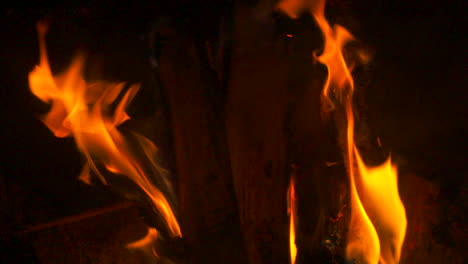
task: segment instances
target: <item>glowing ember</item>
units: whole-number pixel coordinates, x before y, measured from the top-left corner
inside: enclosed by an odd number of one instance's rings
[[[295,232],[296,226],[296,204],[295,185],[293,177],[291,177],[291,178],[288,190],[288,209],[290,220],[289,219],[290,230],[289,228],[290,234],[290,259],[292,264],[294,264],[296,259],[297,251],[295,239],[296,239],[296,230]]]
[[[330,26],[324,15],[325,7],[325,0],[319,0],[309,2],[309,8],[324,36],[324,48],[322,54],[315,58],[326,66],[328,71],[328,76],[323,88],[322,97],[325,111],[332,111],[335,107],[332,96],[343,106],[346,113],[347,124],[346,133],[346,146],[344,151],[345,159],[348,169],[350,185],[351,214],[346,252],[348,260],[356,260],[363,263],[399,263],[401,249],[404,239],[407,225],[404,207],[399,197],[398,190],[396,169],[389,160],[379,167],[369,169],[363,162],[354,141],[354,116],[353,101],[354,83],[351,73],[351,67],[347,65],[342,52],[345,45],[353,40],[353,36],[343,27],[338,25]],[[295,1],[289,0],[281,2],[278,7],[282,9],[288,14],[295,12],[291,17],[297,18],[299,3],[308,3],[308,1]],[[361,59],[367,59],[364,55],[360,54]]]
[[[86,158],[86,163],[80,176],[81,180],[90,183],[90,171],[94,172],[103,183],[107,183],[106,178],[98,168],[100,163],[111,173],[124,176],[133,181],[151,201],[155,208],[163,217],[171,234],[175,236],[181,236],[180,228],[168,201],[161,191],[153,184],[142,165],[143,161],[153,166],[151,173],[164,177],[164,171],[158,167],[155,158],[156,147],[152,142],[140,135],[135,135],[148,160],[142,160],[131,151],[129,143],[116,127],[130,118],[125,111],[139,89],[139,85],[132,85],[124,92],[125,83],[112,83],[100,81],[91,83],[86,82],[82,77],[83,57],[77,56],[66,71],[60,75],[53,75],[49,65],[45,42],[45,35],[47,31],[47,26],[39,22],[38,27],[40,51],[40,63],[29,75],[29,83],[32,93],[45,102],[51,104],[51,109],[42,119],[45,125],[58,137],[73,136],[78,148]],[[155,234],[156,230],[150,231],[151,234]],[[167,180],[163,179],[165,184],[168,185]],[[157,235],[151,235],[154,239]]]

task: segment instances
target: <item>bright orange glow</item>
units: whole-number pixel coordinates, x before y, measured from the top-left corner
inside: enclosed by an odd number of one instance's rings
[[[295,185],[294,180],[291,176],[291,178],[288,190],[288,211],[290,219],[289,221],[290,229],[289,228],[290,234],[290,256],[291,264],[294,264],[296,259],[297,254],[296,241],[295,243],[296,235],[296,217],[297,213],[296,210],[296,202]]]
[[[331,27],[324,16],[325,6],[325,0],[319,0],[311,10],[312,14],[317,22],[325,40],[323,53],[316,59],[326,66],[328,71],[328,76],[324,86],[322,94],[327,111],[335,109],[331,98],[332,94],[338,102],[343,105],[346,113],[347,123],[345,156],[348,170],[350,185],[351,218],[349,226],[348,239],[346,252],[348,260],[356,260],[360,263],[398,263],[406,229],[406,217],[404,207],[399,197],[398,190],[396,169],[389,160],[379,167],[369,169],[363,162],[354,141],[354,118],[353,101],[354,83],[350,68],[347,64],[343,55],[343,47],[354,38],[346,29],[338,25]],[[366,59],[365,55],[360,58]]]
[[[149,255],[153,255],[154,257],[158,257],[158,255],[156,251],[155,251],[153,247],[153,243],[157,240],[158,236],[158,233],[156,229],[152,228],[148,228],[148,231],[146,235],[141,239],[133,242],[127,245],[127,248],[132,249],[137,249],[142,250],[148,254]]]
[[[125,111],[139,89],[139,85],[131,85],[127,90],[124,83],[113,83],[101,81],[91,82],[86,82],[82,76],[84,56],[77,56],[65,72],[60,75],[53,75],[50,68],[46,49],[45,38],[47,28],[46,24],[39,23],[38,27],[40,51],[40,63],[29,75],[29,83],[32,93],[45,102],[51,104],[51,109],[42,119],[45,125],[58,137],[73,136],[78,148],[84,155],[87,161],[79,178],[85,182],[90,182],[90,171],[94,172],[103,183],[107,183],[106,178],[97,167],[105,167],[109,172],[127,177],[135,183],[152,202],[155,208],[163,217],[171,234],[175,236],[181,236],[180,228],[168,201],[161,191],[153,184],[142,165],[143,161],[131,151],[129,143],[116,127],[130,118]],[[137,135],[138,141],[145,144],[144,150],[147,159],[156,172],[162,172],[155,161],[154,154],[156,147],[147,139],[142,136]],[[164,177],[163,172],[158,175]]]

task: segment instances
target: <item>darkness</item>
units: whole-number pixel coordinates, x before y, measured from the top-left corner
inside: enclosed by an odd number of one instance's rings
[[[71,139],[56,139],[37,118],[48,108],[29,92],[27,76],[38,61],[37,37],[34,24],[43,17],[50,17],[51,25],[48,40],[48,48],[53,69],[59,70],[66,66],[77,50],[83,50],[89,59],[89,77],[142,83],[143,87],[135,102],[139,107],[131,109],[137,126],[145,130],[143,123],[149,112],[159,110],[152,100],[158,100],[158,94],[153,88],[158,85],[150,61],[152,50],[149,43],[152,27],[160,16],[168,16],[183,24],[189,24],[210,39],[217,30],[216,21],[227,12],[231,3],[212,4],[208,1],[193,1],[190,5],[160,5],[156,2],[129,8],[65,8],[55,9],[41,8],[1,9],[1,39],[0,117],[0,186],[7,186],[1,191],[0,226],[5,225],[13,230],[114,203],[122,198],[100,185],[88,186],[76,180],[82,160]],[[440,185],[442,196],[447,204],[456,203],[462,212],[466,209],[465,134],[466,115],[465,110],[466,65],[464,15],[465,1],[369,1],[334,1],[342,14],[342,23],[351,30],[359,41],[372,52],[373,58],[366,70],[363,89],[367,110],[365,117],[372,132],[380,138],[385,150],[392,153],[402,172],[416,174]],[[168,167],[172,161],[170,143],[156,140],[157,146],[161,144]]]

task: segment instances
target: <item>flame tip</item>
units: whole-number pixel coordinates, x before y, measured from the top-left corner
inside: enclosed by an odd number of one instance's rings
[[[41,19],[43,20],[39,20],[36,24],[36,27],[37,31],[40,35],[44,35],[48,33],[50,22],[46,19]]]

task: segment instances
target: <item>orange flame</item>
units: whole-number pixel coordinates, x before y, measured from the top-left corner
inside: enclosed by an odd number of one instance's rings
[[[156,229],[152,228],[148,228],[148,232],[147,232],[146,236],[139,240],[133,242],[127,245],[127,248],[131,249],[135,249],[142,250],[148,254],[148,255],[152,255],[155,257],[159,257],[157,253],[152,246],[154,242],[158,237],[158,233]]]
[[[354,84],[350,70],[347,66],[342,51],[345,44],[353,39],[353,36],[344,28],[338,25],[336,25],[332,28],[328,23],[324,15],[325,5],[325,0],[321,1],[317,1],[316,6],[311,10],[316,21],[324,36],[324,49],[322,54],[316,59],[326,66],[329,74],[323,87],[322,96],[326,103],[325,107],[328,107],[328,110],[332,110],[334,106],[330,98],[330,90],[333,89],[338,98],[343,99],[339,97],[345,93],[344,89],[349,89],[348,95],[351,96],[354,89]]]
[[[333,107],[330,98],[331,91],[344,106],[347,119],[347,144],[346,154],[350,183],[351,205],[351,218],[346,251],[348,259],[360,260],[365,263],[399,263],[400,254],[406,230],[406,217],[404,207],[398,193],[397,176],[396,169],[391,163],[390,159],[381,166],[374,168],[368,168],[363,162],[354,141],[354,113],[352,99],[354,84],[350,68],[346,63],[342,52],[344,47],[349,41],[353,40],[353,36],[343,27],[336,25],[332,28],[324,17],[325,1],[318,1],[316,8],[311,10],[324,36],[325,42],[324,51],[317,59],[328,68],[328,76],[323,89],[323,95],[329,105]]]
[[[45,125],[58,137],[73,135],[78,148],[84,155],[87,161],[80,176],[81,180],[89,183],[91,169],[103,183],[107,183],[106,178],[98,169],[97,162],[102,163],[109,172],[125,176],[134,182],[152,202],[156,210],[161,213],[170,232],[175,236],[181,236],[180,228],[168,201],[161,191],[152,183],[136,155],[131,152],[129,144],[116,127],[130,118],[125,111],[139,89],[139,85],[131,85],[127,91],[123,92],[125,83],[112,83],[100,81],[92,83],[86,82],[82,76],[84,60],[83,56],[77,56],[66,71],[60,75],[53,75],[50,68],[46,49],[45,38],[47,27],[44,23],[39,23],[38,27],[40,54],[40,63],[29,75],[29,83],[32,93],[45,102],[51,104],[51,109],[42,119]],[[148,159],[156,171],[163,173],[154,159],[156,148],[152,142],[142,136],[136,135]],[[123,93],[120,100],[116,99]]]
[[[295,240],[296,238],[296,214],[297,216],[296,208],[296,204],[295,185],[293,177],[291,177],[291,178],[288,190],[288,211],[290,219],[289,221],[290,229],[289,227],[290,237],[290,256],[291,264],[294,264],[296,259],[297,253],[297,249]]]

